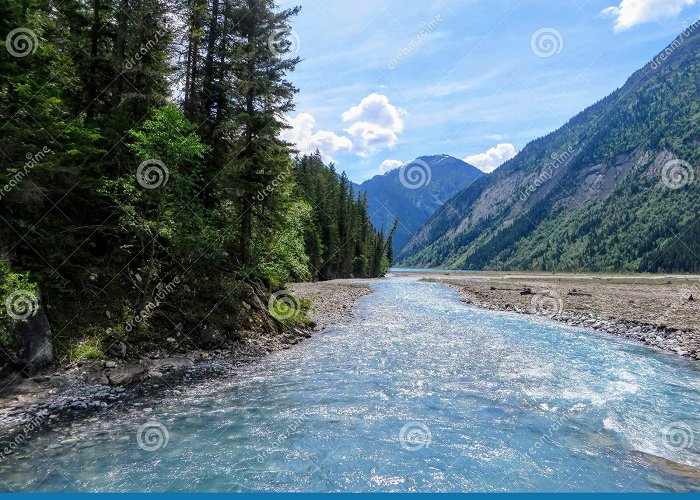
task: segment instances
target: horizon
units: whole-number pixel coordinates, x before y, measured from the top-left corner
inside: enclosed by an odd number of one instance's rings
[[[431,4],[430,9],[390,9],[395,1],[361,2],[348,9],[315,0],[279,2],[282,8],[303,7],[294,22],[292,37],[294,55],[303,59],[290,79],[299,89],[296,108],[287,118],[293,128],[282,135],[303,153],[320,150],[324,158],[358,184],[422,156],[445,154],[466,161],[488,174],[520,152],[530,142],[558,129],[578,113],[620,88],[633,73],[648,63],[686,29],[700,18],[700,5],[694,0],[632,2],[615,0],[596,0],[580,5],[573,1],[560,5],[542,6],[537,0],[509,1],[494,5],[478,0],[457,6],[444,1]],[[501,34],[506,22],[518,20]],[[341,31],[334,20],[346,20]],[[354,21],[369,18],[370,23]],[[321,15],[327,22],[318,22]]]

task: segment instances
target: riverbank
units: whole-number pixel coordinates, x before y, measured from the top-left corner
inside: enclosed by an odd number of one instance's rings
[[[662,350],[693,359],[700,359],[700,276],[655,275],[567,274],[485,272],[451,272],[415,272],[395,274],[417,277],[425,281],[443,283],[458,289],[464,302],[488,309],[541,315],[569,325],[589,328],[628,338]]]
[[[324,282],[312,282],[296,283],[290,286],[293,292],[300,297],[311,301],[312,305],[308,315],[311,320],[316,324],[316,329],[320,330],[329,326],[347,321],[352,315],[352,308],[355,301],[361,297],[369,294],[373,291],[370,286],[354,280],[333,280]]]
[[[358,298],[371,292],[371,287],[348,280],[337,280],[332,282],[300,283],[289,286],[301,298],[311,300],[311,307],[307,314],[314,324],[307,328],[292,328],[283,333],[268,331],[261,333],[241,331],[237,340],[211,350],[187,349],[165,340],[166,347],[144,355],[138,360],[111,359],[78,361],[31,378],[13,377],[0,382],[0,459],[8,446],[17,447],[36,433],[46,430],[56,430],[76,421],[122,405],[129,406],[144,400],[153,401],[166,392],[178,391],[180,387],[213,379],[235,376],[235,369],[241,365],[276,351],[287,349],[312,336],[313,332],[351,318],[353,304]],[[69,434],[62,438],[70,444],[76,437]]]

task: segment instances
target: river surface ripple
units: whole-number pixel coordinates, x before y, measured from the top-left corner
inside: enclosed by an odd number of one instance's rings
[[[372,282],[374,293],[357,301],[353,321],[328,329],[297,346],[241,367],[234,377],[173,390],[164,400],[140,402],[96,420],[73,424],[82,441],[60,444],[55,433],[40,434],[19,452],[0,461],[1,490],[160,491],[682,491],[700,490],[700,365],[607,334],[560,325],[543,318],[481,310],[461,303],[457,292],[442,285],[419,282],[413,278],[393,277]]]

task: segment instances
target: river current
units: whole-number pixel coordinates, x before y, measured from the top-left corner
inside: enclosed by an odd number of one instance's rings
[[[370,282],[375,292],[357,301],[351,322],[329,328],[293,348],[242,366],[234,377],[180,388],[164,399],[127,406],[105,418],[75,423],[81,441],[57,442],[54,434],[42,434],[0,462],[0,489],[15,491],[624,491],[696,491],[700,489],[700,364],[602,333],[560,325],[545,318],[481,310],[461,303],[455,290],[401,276]]]

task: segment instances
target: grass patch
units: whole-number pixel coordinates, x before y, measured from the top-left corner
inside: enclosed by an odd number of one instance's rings
[[[90,338],[79,343],[71,348],[69,354],[69,358],[72,360],[80,360],[99,359],[105,357],[101,340],[97,338]]]
[[[307,299],[302,299],[289,293],[279,299],[273,299],[269,305],[269,313],[282,324],[289,327],[300,326],[306,326],[312,323],[308,317],[307,313],[311,306],[311,301]]]

